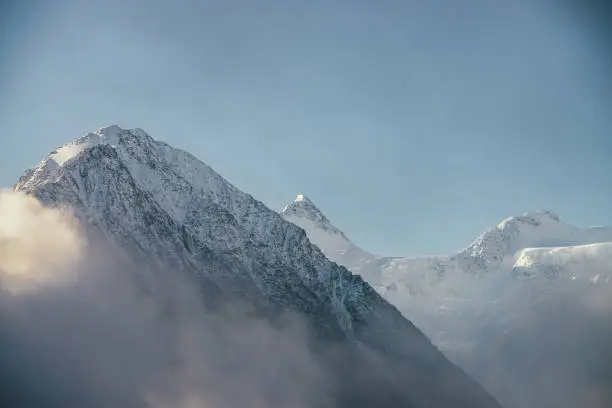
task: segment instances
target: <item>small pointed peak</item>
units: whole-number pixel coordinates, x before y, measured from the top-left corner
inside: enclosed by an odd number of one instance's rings
[[[334,234],[341,234],[347,242],[348,240],[341,231],[334,226],[330,221],[316,206],[307,196],[302,193],[299,193],[294,200],[284,207],[280,214],[284,219],[310,231],[308,225],[313,226],[319,230],[327,231]]]
[[[284,208],[281,213],[286,215],[290,214],[304,216],[308,218],[315,219],[326,219],[324,215],[321,212],[307,196],[303,193],[299,193],[296,197],[295,200],[286,206]]]

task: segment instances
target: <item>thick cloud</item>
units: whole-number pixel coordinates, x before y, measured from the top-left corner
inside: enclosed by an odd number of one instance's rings
[[[303,319],[287,313],[272,321],[254,316],[246,305],[236,302],[227,303],[218,310],[207,313],[198,293],[186,278],[172,271],[151,271],[129,263],[104,240],[82,233],[69,212],[41,207],[35,199],[11,192],[2,192],[0,198],[0,406],[22,407],[79,407],[228,408],[249,406],[255,408],[294,408],[328,406],[329,377],[319,360],[311,353],[310,332]]]
[[[20,193],[15,193],[4,189],[0,194],[0,285],[3,290],[13,292],[35,290],[52,283],[65,283],[74,277],[75,267],[81,257],[85,243],[80,234],[77,225],[68,212],[44,207],[35,199]]]

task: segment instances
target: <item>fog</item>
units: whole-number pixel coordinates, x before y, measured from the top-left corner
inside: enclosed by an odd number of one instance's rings
[[[329,407],[329,374],[311,350],[311,331],[299,316],[287,312],[272,320],[255,317],[247,305],[237,301],[228,302],[207,313],[199,295],[187,278],[171,271],[149,271],[130,264],[105,242],[79,230],[78,224],[68,211],[44,208],[34,199],[20,194],[3,192],[0,197],[0,405],[8,407],[119,407],[188,408],[267,407]]]
[[[431,387],[447,383],[446,376],[474,385],[447,367],[438,373],[441,356],[433,355],[429,344],[419,337],[406,344],[411,356],[441,377],[425,376],[419,369],[392,361],[358,343],[332,338],[322,338],[310,320],[297,312],[262,305],[252,299],[217,292],[213,282],[204,283],[179,271],[152,267],[150,263],[135,264],[140,257],[126,254],[99,229],[83,227],[69,209],[44,208],[33,198],[18,193],[2,192],[0,199],[0,406],[38,408],[56,407],[127,408],[322,408],[409,405],[432,396]]]
[[[424,292],[410,292],[410,283],[418,287],[421,282],[417,274],[412,282],[408,276],[399,290],[386,292],[385,297],[426,333],[446,355],[486,388],[506,408],[612,408],[612,284],[606,282],[611,270],[600,254],[582,251],[571,261],[561,258],[557,274],[551,273],[557,265],[548,260],[540,269],[533,267],[534,275],[526,278],[515,275],[511,266],[487,274],[467,275],[461,270],[427,284]]]
[[[556,288],[555,295],[538,302],[530,302],[514,316],[514,322],[498,321],[497,327],[488,327],[481,335],[486,336],[486,341],[481,341],[482,347],[471,357],[473,374],[508,408],[571,408],[575,407],[596,408],[610,408],[612,404],[612,286],[606,284],[594,285],[587,281],[578,281]],[[508,315],[517,310],[507,310]]]

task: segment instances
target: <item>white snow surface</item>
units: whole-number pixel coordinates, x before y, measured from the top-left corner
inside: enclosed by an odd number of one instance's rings
[[[99,129],[93,133],[89,133],[73,141],[63,145],[50,154],[48,158],[55,161],[58,165],[62,166],[77,157],[82,152],[88,148],[100,144],[107,144],[116,147],[119,143],[119,134],[122,129],[115,125],[111,125]]]

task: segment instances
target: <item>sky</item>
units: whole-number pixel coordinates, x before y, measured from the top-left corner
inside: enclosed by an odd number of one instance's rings
[[[143,129],[155,138],[193,153],[238,187],[277,211],[302,192],[357,244],[376,254],[407,255],[453,252],[466,246],[481,232],[509,216],[540,209],[554,210],[564,220],[581,226],[612,224],[612,55],[606,21],[596,2],[462,0],[403,1],[329,0],[294,1],[286,0],[144,1],[0,0],[0,187],[10,187],[22,173],[59,145],[108,124]]]

